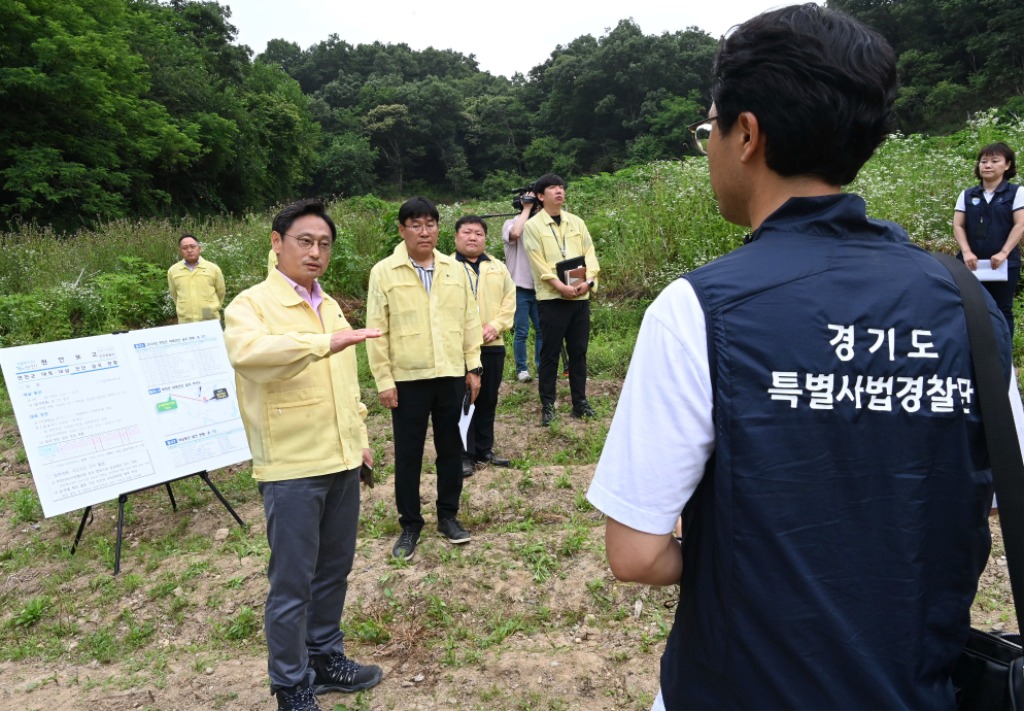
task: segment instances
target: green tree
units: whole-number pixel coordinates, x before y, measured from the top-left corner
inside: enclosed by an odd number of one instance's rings
[[[1024,4],[1012,0],[828,0],[829,7],[843,10],[876,29],[891,43],[898,56],[901,88],[897,103],[898,128],[904,132],[943,132],[955,130],[969,114],[1004,103],[1024,93],[1024,50],[1020,38],[1024,32]]]
[[[142,58],[130,48],[126,4],[121,0],[89,0],[72,4],[56,0],[24,0],[0,4],[0,93],[4,98],[4,119],[0,124],[0,215],[5,219],[38,220],[66,228],[95,220],[108,219],[140,211],[145,213],[167,204],[171,196],[154,185],[152,168],[157,165],[173,168],[190,164],[200,152],[200,144],[176,123],[162,105],[145,97],[149,89],[149,74]]]

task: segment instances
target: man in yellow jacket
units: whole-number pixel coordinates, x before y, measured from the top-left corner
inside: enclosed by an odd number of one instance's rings
[[[482,340],[480,317],[465,271],[459,262],[435,249],[439,232],[439,212],[428,198],[418,197],[406,201],[399,209],[399,233],[403,240],[389,257],[378,262],[370,272],[367,303],[367,326],[381,331],[381,338],[367,342],[368,361],[383,405],[391,410],[395,449],[395,496],[402,531],[391,553],[395,558],[412,558],[424,523],[420,505],[420,477],[428,419],[432,423],[436,453],[438,530],[450,543],[465,544],[472,538],[457,518],[462,487],[462,445],[458,424],[463,403],[474,401],[480,388],[480,349]]]
[[[542,407],[541,426],[548,426],[555,416],[557,367],[563,341],[568,355],[569,379],[573,418],[591,418],[596,414],[586,398],[586,358],[590,329],[590,293],[596,289],[600,268],[589,231],[581,218],[562,209],[565,199],[565,182],[559,175],[545,174],[534,183],[533,189],[543,208],[527,221],[524,230],[524,246],[529,258],[535,284],[541,327],[542,345],[538,370],[538,389]],[[570,272],[563,272],[561,268],[567,261],[583,259],[584,265]]]
[[[171,266],[167,272],[168,286],[171,298],[175,304],[178,323],[196,322],[206,320],[220,319],[220,312],[225,296],[225,283],[221,269],[215,264],[201,258],[202,247],[194,235],[186,233],[179,238],[179,250],[182,260]]]
[[[328,691],[351,692],[375,686],[382,678],[380,667],[359,665],[344,654],[344,636],[339,627],[347,590],[347,577],[353,564],[359,513],[361,466],[372,467],[373,461],[365,425],[366,408],[361,401],[354,345],[380,335],[375,329],[352,330],[338,303],[322,290],[317,280],[327,269],[337,228],[320,202],[311,200],[288,205],[274,219],[271,240],[279,262],[265,281],[240,293],[227,308],[225,338],[229,357],[235,369],[240,408],[253,458],[253,475],[263,498],[271,553],[265,619],[271,692],[277,696],[279,710],[312,711],[319,709],[314,695]]]
[[[482,365],[481,387],[467,434],[462,466],[464,478],[473,475],[476,464],[490,464],[503,467],[509,466],[510,460],[495,456],[493,451],[495,414],[506,354],[502,334],[513,326],[516,309],[516,286],[505,264],[485,252],[487,227],[483,219],[475,215],[466,215],[455,223],[456,260],[462,263],[478,305],[482,327],[481,361]]]

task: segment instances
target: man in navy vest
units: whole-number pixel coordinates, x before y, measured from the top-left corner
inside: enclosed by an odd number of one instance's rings
[[[588,499],[608,516],[605,547],[613,572],[620,580],[681,587],[676,619],[662,659],[657,709],[952,709],[956,705],[949,672],[968,635],[970,606],[991,545],[987,521],[992,488],[960,295],[945,267],[914,245],[897,225],[867,219],[862,198],[841,193],[889,132],[897,78],[894,52],[879,35],[841,14],[810,3],[767,12],[746,22],[723,40],[715,63],[707,149],[711,182],[724,218],[753,230],[746,244],[670,285],[649,308]],[[989,303],[1008,383],[1011,377],[1008,334],[1001,314]],[[684,524],[681,543],[671,533],[681,512]]]

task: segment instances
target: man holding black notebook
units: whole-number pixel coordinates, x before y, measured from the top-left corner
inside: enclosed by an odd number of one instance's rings
[[[548,426],[555,416],[556,385],[558,362],[563,342],[567,351],[573,417],[588,418],[596,415],[586,398],[586,357],[590,327],[589,294],[597,288],[597,278],[600,270],[589,231],[582,219],[562,209],[565,199],[565,182],[559,175],[545,174],[534,183],[534,191],[543,208],[527,222],[524,231],[524,245],[529,258],[535,284],[541,326],[542,346],[538,371],[538,386],[542,409],[541,426]]]

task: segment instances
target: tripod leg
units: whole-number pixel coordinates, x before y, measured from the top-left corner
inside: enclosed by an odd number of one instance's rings
[[[127,494],[121,494],[118,499],[119,503],[119,509],[115,551],[114,576],[118,576],[120,569],[120,562],[123,536],[124,508],[127,501]]]
[[[75,539],[70,551],[71,555],[75,554],[77,547],[82,535],[86,524],[91,512],[91,506],[87,506],[84,511]]]
[[[246,524],[242,520],[233,508],[210,479],[208,472],[205,471],[198,473],[201,478],[213,492],[241,527],[245,528]]]

